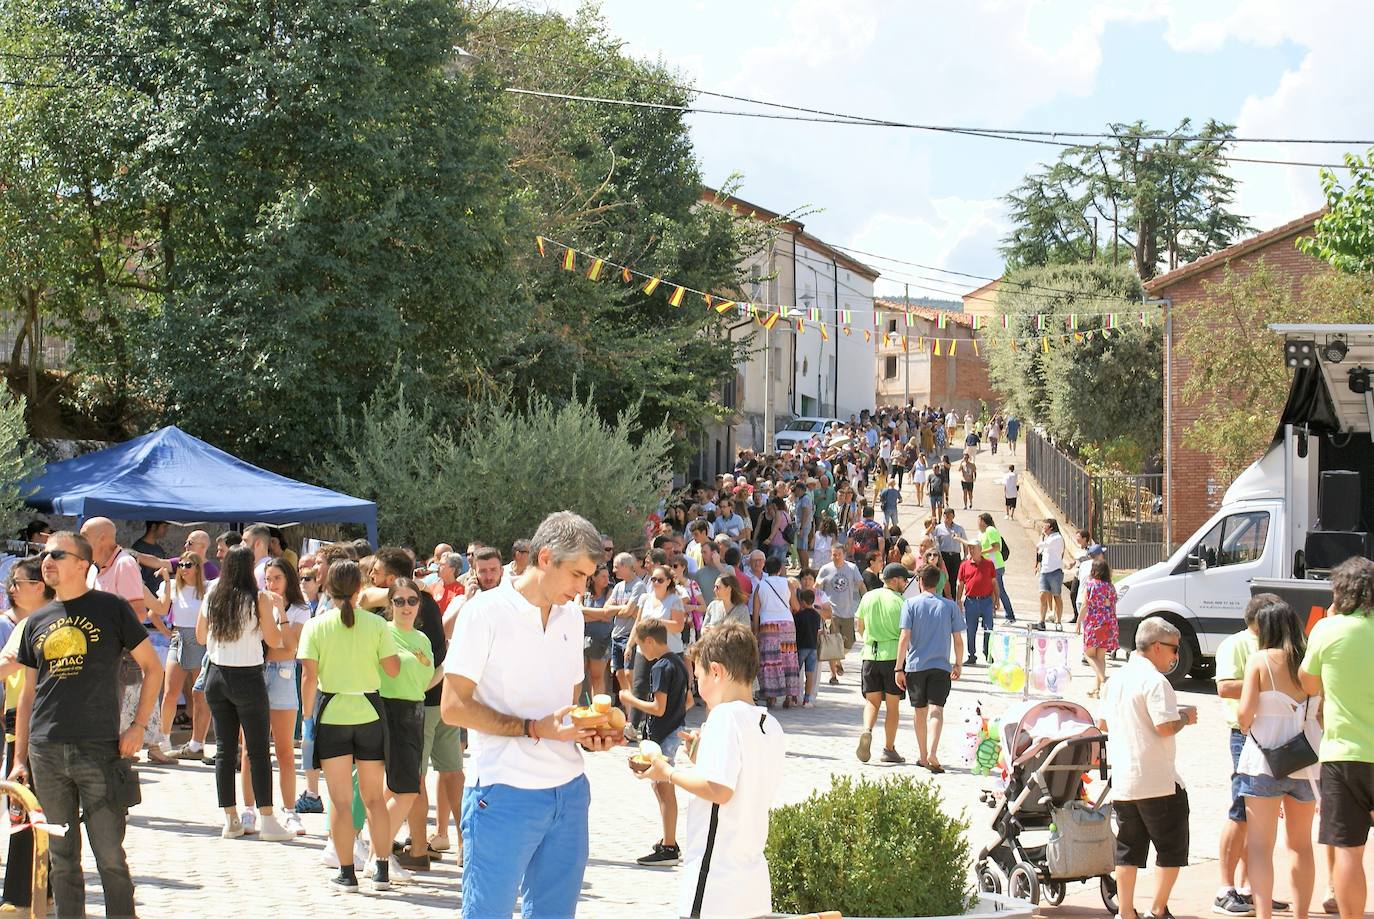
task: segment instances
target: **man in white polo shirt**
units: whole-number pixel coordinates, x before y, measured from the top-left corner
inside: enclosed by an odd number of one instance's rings
[[[471,782],[464,793],[461,828],[465,855],[462,910],[464,919],[511,916],[519,893],[526,917],[573,917],[589,852],[588,817],[590,794],[579,747],[602,751],[618,742],[591,730],[580,730],[565,720],[583,684],[583,619],[579,599],[590,576],[604,555],[599,531],[579,515],[564,511],[547,516],[530,541],[530,563],[524,573],[472,598],[459,616],[446,660],[441,712],[445,722],[470,730]]]

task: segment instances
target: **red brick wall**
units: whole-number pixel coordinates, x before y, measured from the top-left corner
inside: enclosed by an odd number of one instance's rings
[[[1173,518],[1173,537],[1176,544],[1184,542],[1216,511],[1230,482],[1221,478],[1210,456],[1189,447],[1191,426],[1197,421],[1200,406],[1185,404],[1180,397],[1193,366],[1180,355],[1177,343],[1185,333],[1178,313],[1196,317],[1207,313],[1194,308],[1207,297],[1203,285],[1220,282],[1224,274],[1225,262],[1151,294],[1172,299],[1175,308],[1171,427],[1173,450],[1172,476],[1169,485]],[[1310,235],[1310,231],[1277,239],[1268,245],[1234,257],[1229,263],[1233,271],[1243,274],[1251,270],[1261,257],[1272,272],[1295,286],[1313,274],[1332,270],[1327,263],[1300,252],[1294,242],[1300,235]],[[1257,329],[1255,335],[1271,335],[1267,330]],[[1273,343],[1277,354],[1280,344],[1276,336]],[[1276,417],[1265,424],[1278,425]]]
[[[942,357],[931,357],[930,367],[931,379],[930,383],[931,403],[962,411],[977,410],[981,399],[995,406],[998,401],[989,382],[986,356],[981,354],[975,355],[970,330],[961,327],[932,333],[959,339],[955,355],[951,357],[947,352],[948,342],[942,343]]]

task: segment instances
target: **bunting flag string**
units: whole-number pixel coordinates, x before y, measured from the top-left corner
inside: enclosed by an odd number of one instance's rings
[[[666,301],[673,307],[681,307],[688,292],[700,296],[707,309],[722,315],[735,310],[741,318],[753,319],[766,330],[772,330],[780,317],[793,320],[796,334],[804,334],[807,324],[815,325],[823,341],[828,342],[832,331],[847,337],[852,334],[853,311],[847,308],[836,311],[836,323],[825,322],[823,308],[808,307],[804,316],[799,315],[794,305],[761,303],[720,298],[710,293],[668,281],[671,292]],[[981,336],[969,335],[974,355],[981,356],[983,348],[1007,347],[1017,351],[1018,345],[1038,342],[1042,352],[1049,352],[1052,337],[1059,344],[1083,344],[1091,341],[1097,332],[1105,342],[1111,338],[1110,331],[1120,331],[1120,312],[1086,313],[1073,312],[1065,316],[1065,329],[1072,334],[1051,336],[1046,334],[1052,314],[1000,315],[1001,331],[1011,331],[1023,322],[1029,322],[1037,334],[1020,337],[996,337],[980,341]],[[588,262],[585,278],[592,281],[602,281],[608,268],[618,273],[620,280],[627,284],[639,284],[643,295],[652,295],[665,283],[663,278],[641,272],[603,257],[582,251],[542,235],[535,235],[536,247],[541,258],[547,258],[550,246],[561,249],[560,268],[571,273],[578,270],[578,255]],[[933,322],[939,330],[948,330],[960,314],[941,310],[932,311],[934,315],[909,309],[895,312],[878,306],[880,298],[874,297],[873,330],[882,331],[885,314],[894,318],[900,313],[905,315],[905,330],[917,329],[920,321]],[[956,356],[959,337],[930,337],[930,353],[935,356]],[[973,332],[984,332],[989,326],[988,317],[975,313],[962,325]],[[899,343],[905,352],[911,348],[910,335],[893,335],[880,338],[880,344],[895,345]],[[1153,327],[1156,317],[1148,309],[1137,313],[1142,327]],[[917,336],[917,350],[927,354],[926,336]],[[1084,315],[1098,319],[1096,327],[1087,329],[1083,322]],[[861,328],[866,343],[873,342],[873,332]]]

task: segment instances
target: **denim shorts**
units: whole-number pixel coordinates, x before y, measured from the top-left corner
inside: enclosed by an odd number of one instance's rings
[[[1267,775],[1253,775],[1239,774],[1240,795],[1245,797],[1268,798],[1290,797],[1299,802],[1311,802],[1316,800],[1312,782],[1306,779],[1284,778],[1277,778]]]
[[[628,641],[628,636],[619,636],[613,635],[610,641],[610,654],[611,668],[613,672],[631,669],[628,662],[625,658],[625,653]]]
[[[1229,746],[1233,767],[1231,782],[1231,790],[1232,802],[1227,816],[1232,822],[1244,823],[1247,819],[1244,800],[1241,789],[1241,776],[1237,771],[1239,758],[1246,742],[1246,735],[1236,728],[1231,728],[1229,735]]]
[[[264,677],[268,693],[269,709],[274,711],[283,710],[294,711],[300,709],[295,679],[296,662],[292,661],[264,662]]]
[[[1047,572],[1042,571],[1039,575],[1039,590],[1043,593],[1048,593],[1057,595],[1062,592],[1063,584],[1063,569]]]
[[[176,627],[170,641],[167,661],[177,663],[183,670],[190,671],[202,670],[206,653],[206,646],[197,641],[195,627]]]
[[[798,660],[801,670],[807,673],[813,673],[817,671],[818,667],[818,649],[814,648],[799,649],[797,651]]]
[[[681,744],[681,739],[676,729],[670,735],[659,742],[662,754],[671,764]]]

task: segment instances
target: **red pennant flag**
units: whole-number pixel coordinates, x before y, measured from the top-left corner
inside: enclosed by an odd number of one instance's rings
[[[734,301],[723,300],[714,305],[717,312],[722,314],[728,311],[737,305]]]
[[[565,250],[562,265],[563,269],[569,271],[575,270],[575,253],[570,247]]]
[[[652,277],[642,286],[642,292],[647,295],[653,293],[662,281],[656,277]]]
[[[706,308],[710,309],[713,305],[713,297],[708,293],[702,295]]]
[[[626,283],[631,283],[633,279],[633,274],[629,268],[622,268],[621,272],[622,280]]]
[[[871,342],[871,332],[865,328],[863,331],[865,342]]]
[[[604,259],[596,258],[588,271],[587,276],[589,280],[598,280],[604,265]]]
[[[680,307],[685,293],[685,288],[678,285],[669,299],[669,304],[675,307]]]

